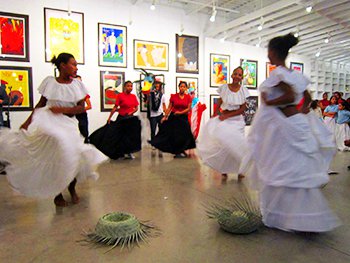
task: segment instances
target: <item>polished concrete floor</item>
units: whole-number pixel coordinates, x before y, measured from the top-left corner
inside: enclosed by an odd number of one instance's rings
[[[338,153],[333,164],[333,170],[337,170],[339,174],[331,176],[330,182],[323,190],[331,206],[344,224],[330,233],[314,235],[301,235],[264,228],[252,234],[246,235],[233,235],[220,230],[217,223],[207,218],[203,205],[239,195],[247,191],[247,179],[239,182],[236,175],[229,175],[227,181],[222,181],[221,175],[202,165],[195,155],[187,159],[175,159],[167,153],[163,158],[151,157],[151,150],[146,148],[136,155],[136,159],[112,161],[99,167],[100,180],[80,183],[77,188],[82,201],[78,204],[56,210],[52,200],[34,200],[13,194],[4,176],[0,176],[0,262],[88,262],[182,262],[296,262],[350,262],[350,172],[346,169],[350,162],[350,153]],[[92,248],[76,242],[81,239],[83,230],[93,229],[99,217],[113,211],[128,211],[143,220],[149,220],[159,227],[162,232],[160,236],[150,239],[148,244],[128,250],[115,249],[105,254],[107,248]]]

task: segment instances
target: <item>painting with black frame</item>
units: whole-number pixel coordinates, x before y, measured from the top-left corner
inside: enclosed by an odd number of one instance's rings
[[[253,120],[253,118],[258,108],[258,96],[251,96],[247,98],[246,105],[246,109],[244,113],[244,117],[245,123],[247,126],[250,126]]]

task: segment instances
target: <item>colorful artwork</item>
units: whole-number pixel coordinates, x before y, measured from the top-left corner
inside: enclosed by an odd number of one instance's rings
[[[218,104],[220,97],[219,95],[215,95],[211,94],[210,97],[210,116],[212,116],[216,115],[216,113],[218,109]]]
[[[9,13],[0,12],[0,60],[15,61],[20,61],[29,62],[29,28],[28,15],[13,14]]]
[[[257,87],[258,66],[258,61],[241,59],[241,66],[243,69],[243,84],[249,89],[256,89]]]
[[[165,78],[163,74],[155,75],[151,73],[144,70],[142,74],[140,74],[140,79],[139,81],[135,81],[134,83],[138,83],[137,89],[137,93],[139,98],[140,104],[140,111],[143,112],[147,112],[147,106],[148,108],[147,102],[147,98],[151,90],[154,89],[154,85],[155,81],[161,82],[163,84],[162,88],[164,93]]]
[[[127,28],[124,26],[115,25],[98,23],[99,43],[99,66],[127,67]]]
[[[198,97],[199,93],[198,92],[198,78],[184,77],[176,77],[176,93],[180,92],[178,87],[180,82],[186,82],[188,87],[188,88],[187,92],[190,93],[190,92],[194,92],[194,96],[197,97]]]
[[[266,62],[266,78],[267,78],[269,77],[271,72],[275,69],[276,69],[277,66],[276,65],[272,65],[270,62]]]
[[[228,55],[212,54],[210,54],[210,87],[217,87],[223,84],[224,84],[228,83],[230,71],[230,56]]]
[[[303,73],[304,69],[304,65],[303,63],[291,62],[290,63],[290,69]]]
[[[70,12],[63,10],[44,8],[45,24],[45,56],[46,62],[50,62],[51,58],[55,55],[56,56],[63,52],[69,53],[73,55],[79,64],[84,64],[84,14],[76,12]]]
[[[5,88],[5,90],[9,97],[9,110],[14,111],[28,111],[33,109],[33,98],[32,75],[32,68],[28,67],[14,67],[0,66],[0,74],[1,88]]]
[[[199,54],[198,56],[199,50],[199,38],[195,36],[181,35],[176,34],[176,72],[181,73],[193,73],[198,74],[199,72],[199,61],[198,63]]]
[[[257,110],[258,106],[258,96],[251,96],[247,98],[246,107],[246,109],[244,113],[245,124],[248,126],[251,125],[253,118]]]
[[[169,71],[169,45],[166,43],[153,42],[149,41],[138,40],[134,40],[134,69],[144,69],[164,71]]]
[[[101,100],[101,111],[110,111],[114,106],[116,99],[117,94],[123,92],[123,85],[125,81],[125,74],[126,73],[122,72],[100,71],[100,82],[101,88],[100,86]]]

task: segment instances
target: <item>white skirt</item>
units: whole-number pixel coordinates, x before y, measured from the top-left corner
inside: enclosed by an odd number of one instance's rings
[[[335,133],[335,129],[336,125],[335,118],[327,117],[327,116],[324,118],[324,122],[326,126],[332,133],[333,134]]]
[[[335,138],[338,150],[341,151],[349,151],[350,149],[350,147],[345,146],[344,141],[350,139],[350,132],[349,125],[346,123],[342,124],[336,124],[335,129]]]
[[[62,114],[53,114],[47,107],[36,109],[32,117],[32,121],[27,130],[14,131],[6,129],[0,131],[0,159],[11,163],[6,169],[8,181],[14,190],[24,195],[31,197],[39,197],[43,198],[55,196],[63,191],[75,177],[79,181],[90,177],[97,179],[98,175],[94,171],[98,164],[109,159],[99,151],[92,145],[84,144],[84,139],[79,133],[77,120],[66,116]]]
[[[328,182],[329,178],[327,172],[331,161],[336,151],[332,133],[327,129],[322,121],[312,114],[297,114],[287,118],[279,109],[262,105],[256,114],[249,134],[247,138],[249,153],[242,162],[241,172],[247,174],[252,186],[260,190],[260,202],[263,221],[267,226],[289,231],[289,230],[315,232],[321,232],[330,230],[338,225],[337,219],[333,214],[321,192],[319,187]]]
[[[277,228],[286,231],[319,232],[325,232],[331,230],[339,225],[339,220],[332,212],[329,208],[327,202],[319,188],[312,188],[310,189],[300,188],[278,187],[270,186],[265,186],[260,193],[260,206],[264,224],[269,227]]]
[[[247,151],[246,140],[244,136],[244,131],[245,125],[243,116],[235,116],[223,121],[219,120],[219,117],[211,118],[206,124],[203,129],[197,144],[197,149],[200,157],[204,163],[217,171],[221,173],[237,173],[239,169],[241,161]]]

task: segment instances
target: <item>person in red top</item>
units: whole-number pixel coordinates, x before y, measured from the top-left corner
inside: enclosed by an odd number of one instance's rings
[[[133,84],[131,81],[125,81],[123,88],[123,92],[117,95],[115,104],[107,120],[107,124],[94,132],[89,138],[91,143],[95,145],[102,152],[112,159],[117,159],[123,157],[126,159],[134,159],[133,153],[141,150],[141,123],[138,117],[133,115],[138,111],[139,103],[136,96],[132,94]],[[110,121],[115,112],[119,113],[116,121]]]
[[[328,96],[327,92],[325,92],[322,94],[322,98],[323,98],[319,103],[319,105],[322,111],[323,112],[326,107],[330,105],[330,101],[328,100]]]
[[[168,107],[162,120],[162,124],[157,135],[151,140],[151,145],[160,150],[164,152],[175,154],[175,158],[181,158],[188,157],[184,150],[191,149],[196,147],[194,138],[192,134],[190,126],[188,120],[188,114],[191,109],[192,100],[190,95],[186,94],[187,86],[187,82],[179,82],[179,93],[173,94],[171,96]]]

